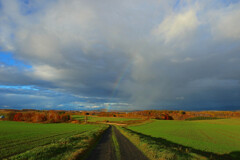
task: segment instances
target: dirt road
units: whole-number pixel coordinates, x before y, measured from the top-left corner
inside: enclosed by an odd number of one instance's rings
[[[113,126],[110,126],[107,130],[103,135],[101,139],[95,149],[93,149],[93,150],[87,159],[88,160],[148,160],[148,158],[134,145],[124,136]],[[116,152],[119,152],[116,146],[116,144],[114,144],[113,139],[114,135],[116,137],[119,149],[120,149],[120,156],[116,156],[119,154]]]

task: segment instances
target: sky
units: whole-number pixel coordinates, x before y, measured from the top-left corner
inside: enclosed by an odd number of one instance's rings
[[[119,110],[139,110],[148,109],[171,110],[240,110],[240,0],[120,0],[87,0],[0,0],[0,109],[37,109],[92,110],[98,109]]]

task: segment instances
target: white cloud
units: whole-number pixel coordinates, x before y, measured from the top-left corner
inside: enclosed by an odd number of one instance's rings
[[[240,23],[239,19],[240,15],[240,4],[233,4],[225,8],[224,8],[212,11],[208,14],[209,18],[210,19],[208,19],[211,26],[211,30],[214,37],[217,39],[223,40],[223,41],[227,39],[234,40],[239,40],[240,38]]]
[[[239,27],[239,4],[229,5],[216,0],[209,4],[207,0],[195,1],[183,0],[176,6],[176,1],[137,0],[107,1],[102,2],[94,1],[65,0],[47,1],[29,1],[29,5],[19,1],[8,1],[0,0],[2,4],[0,20],[0,48],[13,52],[13,58],[32,66],[32,69],[22,69],[10,66],[4,62],[0,62],[0,83],[8,85],[32,85],[40,88],[38,94],[46,95],[42,88],[66,93],[65,99],[60,102],[61,96],[52,101],[51,105],[57,103],[68,106],[98,106],[103,107],[107,105],[119,108],[123,107],[128,108],[135,106],[149,107],[172,106],[182,103],[189,106],[195,103],[200,97],[207,101],[219,101],[226,97],[236,97],[235,102],[240,104],[235,95],[239,95],[238,85],[234,88],[230,84],[234,84],[240,80],[239,73]],[[224,87],[225,81],[230,79],[229,85],[231,92]],[[211,88],[207,93],[200,88]],[[178,97],[188,97],[180,102]],[[210,93],[218,95],[211,99]],[[214,83],[220,84],[212,88]],[[197,83],[200,87],[193,88]],[[220,38],[221,43],[217,42]]]
[[[189,62],[193,61],[193,58],[187,57],[183,59],[180,59],[174,58],[170,60],[171,62],[176,63],[180,63]]]
[[[86,108],[93,109],[97,109],[102,107],[98,106],[94,105],[96,106],[85,106]]]
[[[153,34],[157,36],[158,37],[163,38],[166,43],[172,41],[173,39],[173,41],[177,39],[182,39],[182,37],[189,35],[192,31],[193,33],[200,23],[196,15],[196,13],[193,9],[191,10],[186,11],[183,13],[173,13],[172,15],[168,16],[166,16],[162,22],[158,25],[158,27],[153,30]]]
[[[176,100],[184,100],[186,98],[184,97],[176,97]]]
[[[34,69],[34,75],[39,78],[45,80],[52,81],[56,81],[62,78],[61,76],[64,74],[64,70],[62,69],[58,69],[54,67],[52,67],[48,65],[42,65],[38,66],[34,66],[33,71]]]

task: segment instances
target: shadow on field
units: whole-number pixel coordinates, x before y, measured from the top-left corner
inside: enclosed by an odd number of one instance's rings
[[[240,159],[240,151],[233,151],[235,152],[230,152],[229,155],[235,159]]]
[[[193,147],[190,147],[175,143],[162,138],[158,138],[147,135],[141,134],[143,133],[136,132],[124,127],[130,133],[138,135],[142,142],[145,142],[149,144],[149,145],[158,146],[159,151],[160,150],[164,149],[171,150],[181,155],[185,155],[189,153],[194,153],[208,158],[211,160],[239,160],[240,158],[240,151],[235,151],[228,154],[219,154],[211,152],[204,151],[192,148]]]

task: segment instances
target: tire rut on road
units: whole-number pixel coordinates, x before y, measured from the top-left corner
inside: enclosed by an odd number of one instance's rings
[[[93,150],[89,156],[86,160],[117,160],[116,157],[114,147],[112,140],[112,129],[110,126],[104,133],[102,136],[102,137],[97,145]]]

